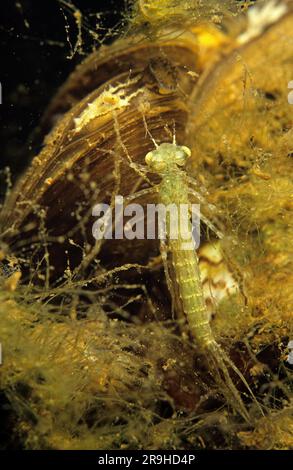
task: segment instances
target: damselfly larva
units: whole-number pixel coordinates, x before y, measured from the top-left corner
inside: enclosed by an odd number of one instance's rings
[[[223,394],[229,403],[248,421],[249,416],[246,408],[230,376],[228,368],[233,369],[249,389],[248,385],[244,378],[215,339],[209,321],[209,314],[205,304],[197,254],[195,250],[186,249],[192,242],[192,226],[190,220],[184,224],[184,230],[180,225],[180,217],[178,223],[178,237],[170,237],[170,219],[167,214],[165,222],[165,228],[168,253],[172,261],[174,274],[177,284],[176,288],[179,294],[183,309],[191,334],[195,338],[198,347],[207,357],[208,363],[212,366],[211,371]],[[190,186],[191,180],[183,169],[187,159],[192,154],[188,147],[176,145],[174,141],[173,143],[163,143],[147,154],[145,158],[146,163],[151,171],[160,175],[162,179],[158,187],[158,202],[167,206],[176,205],[178,214],[180,204],[190,204],[190,193],[196,194]],[[163,257],[169,288],[172,294],[171,278],[168,274],[166,252]]]

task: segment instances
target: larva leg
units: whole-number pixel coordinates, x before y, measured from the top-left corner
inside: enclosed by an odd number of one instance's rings
[[[131,189],[130,194],[134,194],[134,193],[138,192],[138,191],[144,180],[143,179],[141,176],[139,176]]]
[[[219,239],[221,239],[224,237],[223,233],[209,220],[201,211],[200,216],[200,217],[210,230],[216,234]],[[191,188],[189,186],[188,191],[188,193],[191,194],[201,202],[205,207],[208,206],[208,208],[213,208],[214,211],[214,206],[210,205],[206,202],[204,198]]]
[[[202,213],[201,212],[200,217],[210,230],[214,233],[216,234],[219,239],[223,239],[224,235],[207,217]]]
[[[157,191],[156,187],[149,187],[151,188],[146,188],[142,190],[132,194],[128,195],[124,197],[124,201],[128,203],[129,202],[135,199],[146,196],[147,195],[153,194]]]
[[[189,186],[188,187],[188,193],[193,195],[196,199],[198,201],[202,204],[209,207],[209,206],[214,207],[214,206],[208,204],[208,203],[205,197],[199,192]]]
[[[131,164],[130,162],[130,167],[134,169],[141,177],[141,178],[145,180],[151,185],[152,185],[150,181],[146,176],[146,175],[148,172],[144,165],[139,164],[139,163],[131,161],[133,162]]]
[[[186,182],[188,186],[188,192],[193,195],[196,199],[207,207],[210,212],[214,212],[216,211],[216,207],[212,204],[208,203],[205,198],[206,197],[204,196],[209,194],[206,188],[202,186],[200,188],[200,192],[198,189],[198,184],[196,180],[187,175],[184,175]]]
[[[186,174],[185,175],[186,183],[187,183],[189,187],[193,187],[197,189],[197,191],[200,189],[201,194],[206,195],[208,195],[209,194],[207,189],[203,186],[202,185],[200,186],[197,180],[194,178]]]
[[[213,212],[217,209],[216,208],[214,205],[208,203],[205,197],[198,191],[197,191],[189,186],[188,185],[188,190],[189,194],[192,194],[198,201],[206,206],[207,206],[208,209]]]

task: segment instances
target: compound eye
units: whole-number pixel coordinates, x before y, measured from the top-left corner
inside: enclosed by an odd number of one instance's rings
[[[148,152],[145,157],[145,161],[147,165],[151,165],[153,161],[154,155],[153,157],[153,152]]]
[[[179,147],[176,153],[176,164],[180,166],[186,165],[185,164],[187,159],[191,154],[191,152],[189,148],[184,146],[180,146],[182,147]]]

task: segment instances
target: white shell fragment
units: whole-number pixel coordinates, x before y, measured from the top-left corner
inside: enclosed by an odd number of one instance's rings
[[[135,92],[129,95],[126,94],[126,87],[131,84],[138,80],[130,80],[125,84],[121,84],[114,87],[112,86],[105,90],[95,99],[91,102],[87,104],[87,106],[80,115],[80,116],[74,119],[75,125],[75,131],[79,132],[93,119],[100,116],[103,116],[109,113],[114,114],[112,113],[128,106],[132,98],[133,98],[143,91],[142,89],[139,89]]]
[[[199,255],[199,265],[203,289],[204,297],[207,309],[211,317],[214,312],[215,314],[215,309],[219,302],[239,292],[239,286],[226,264],[222,254],[220,244],[219,242],[215,242],[211,243],[207,243],[200,247],[198,255]]]

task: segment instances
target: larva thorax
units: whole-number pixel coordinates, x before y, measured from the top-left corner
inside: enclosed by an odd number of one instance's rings
[[[150,152],[146,155],[145,160],[150,169],[161,176],[162,178],[159,188],[159,196],[160,202],[166,205],[173,204],[188,204],[188,188],[186,183],[184,180],[184,174],[180,168],[180,167],[184,167],[187,159],[191,154],[189,147],[168,143],[163,143],[154,150]]]

